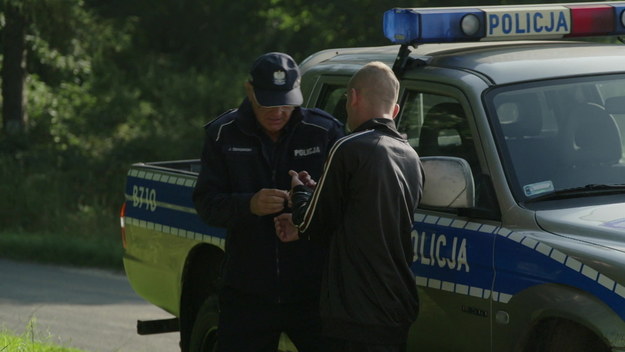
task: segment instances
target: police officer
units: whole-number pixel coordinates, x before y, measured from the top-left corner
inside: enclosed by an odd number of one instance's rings
[[[246,97],[237,109],[224,113],[205,127],[205,140],[201,160],[202,167],[192,196],[198,213],[209,225],[227,228],[227,233],[220,303],[218,342],[218,351],[276,351],[281,332],[286,332],[300,352],[317,350],[320,327],[318,312],[319,289],[323,252],[313,244],[303,241],[283,243],[277,239],[273,221],[274,217],[285,211],[290,185],[289,170],[307,170],[314,179],[320,177],[326,156],[334,142],[343,135],[343,126],[339,121],[321,110],[301,108],[303,99],[300,87],[300,71],[293,59],[284,53],[271,52],[257,58],[251,68],[249,81],[245,83]]]

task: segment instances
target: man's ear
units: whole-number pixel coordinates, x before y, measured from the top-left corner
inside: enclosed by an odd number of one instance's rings
[[[395,104],[394,109],[393,107],[392,118],[395,119],[398,114],[400,110],[400,108],[399,104]]]
[[[348,101],[352,107],[356,105],[358,101],[361,97],[359,96],[357,91],[355,88],[351,88],[349,93],[347,93],[351,95],[351,97]]]

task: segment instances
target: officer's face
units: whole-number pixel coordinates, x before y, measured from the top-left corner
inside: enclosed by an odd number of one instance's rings
[[[275,141],[279,136],[283,128],[288,122],[295,107],[293,106],[276,106],[268,107],[260,105],[252,93],[249,97],[257,120],[265,132]]]
[[[286,106],[266,107],[258,105],[254,107],[254,111],[257,118],[262,127],[267,131],[278,131],[282,130],[290,118],[291,115],[294,110],[294,106]]]

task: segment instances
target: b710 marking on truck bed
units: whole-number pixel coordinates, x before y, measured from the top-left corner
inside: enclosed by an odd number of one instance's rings
[[[141,186],[134,185],[132,189],[132,201],[133,207],[137,207],[140,208],[144,206],[146,210],[155,211],[157,207],[156,194],[156,190],[152,188]]]

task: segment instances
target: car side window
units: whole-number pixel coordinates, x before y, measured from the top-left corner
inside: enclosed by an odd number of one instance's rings
[[[402,104],[402,113],[399,120],[398,129],[407,139],[420,156],[451,156],[463,158],[469,162],[474,172],[479,171],[479,165],[472,135],[466,114],[461,104],[456,99],[446,96],[425,93],[414,91],[406,91]]]
[[[398,130],[409,142],[421,157],[432,156],[450,156],[462,158],[468,162],[471,168],[475,184],[476,200],[476,208],[484,211],[471,216],[495,219],[499,217],[494,191],[489,178],[481,170],[472,131],[469,126],[468,114],[464,110],[460,102],[452,97],[415,91],[407,90],[404,95],[401,104],[402,108],[398,123]]]
[[[346,99],[345,93],[346,91],[345,85],[333,85],[327,84],[322,89],[319,98],[314,106],[319,108],[333,115],[337,119],[343,123],[346,122],[347,115],[345,107]]]

